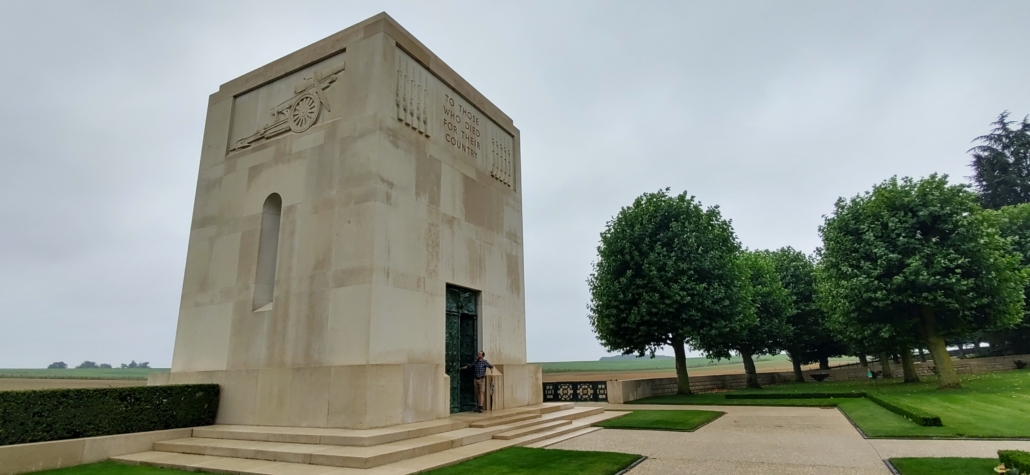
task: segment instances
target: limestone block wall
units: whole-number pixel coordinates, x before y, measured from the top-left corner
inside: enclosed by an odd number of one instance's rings
[[[214,382],[223,386],[223,403],[218,422],[366,428],[447,416],[449,378],[445,373],[445,286],[456,285],[480,291],[478,343],[492,363],[505,368],[505,405],[541,403],[540,368],[526,364],[519,131],[503,113],[383,13],[223,85],[210,97],[171,373],[152,377],[151,384]]]

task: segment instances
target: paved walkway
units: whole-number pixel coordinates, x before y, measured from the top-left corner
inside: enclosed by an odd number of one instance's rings
[[[1007,448],[1030,450],[1030,441],[926,440],[864,439],[837,409],[792,407],[712,406],[605,405],[609,410],[675,410],[692,409],[725,411],[726,415],[694,432],[673,432],[622,430],[601,430],[559,443],[549,448],[610,451],[648,455],[648,459],[631,471],[630,475],[675,475],[725,473],[748,475],[795,474],[890,475],[882,459],[909,456],[994,457],[998,449]]]

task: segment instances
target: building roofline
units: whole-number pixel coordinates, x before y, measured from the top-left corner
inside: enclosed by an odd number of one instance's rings
[[[349,45],[382,33],[393,39],[397,45],[460,95],[508,132],[517,137],[519,133],[512,120],[503,112],[384,11],[365,20],[229,81],[223,84],[209,99],[212,103],[236,96],[259,87],[345,50]]]

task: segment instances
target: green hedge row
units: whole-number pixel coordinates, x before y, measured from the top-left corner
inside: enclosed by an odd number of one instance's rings
[[[725,399],[820,399],[843,398],[859,398],[866,397],[866,393],[862,392],[812,392],[808,393],[729,393],[725,395]]]
[[[1020,473],[1030,473],[1030,452],[1015,450],[999,450],[998,455],[1001,462],[1005,465],[1006,469],[1010,470],[1014,468],[1019,470]]]
[[[870,400],[890,411],[905,417],[922,426],[942,426],[942,422],[939,416],[919,408],[900,403],[895,400],[889,399],[881,395],[871,394],[865,396]]]
[[[0,445],[8,445],[140,432],[209,425],[214,424],[219,401],[219,386],[215,384],[150,386],[115,388],[64,389],[0,392]]]

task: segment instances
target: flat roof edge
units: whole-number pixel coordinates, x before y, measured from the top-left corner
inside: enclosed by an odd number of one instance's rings
[[[519,137],[519,131],[508,116],[386,13],[382,12],[354,25],[249,72],[221,85],[218,91],[210,96],[210,103],[219,102],[257,88],[307,66],[344,51],[349,45],[383,33],[393,39],[398,46],[496,123],[515,137]]]

